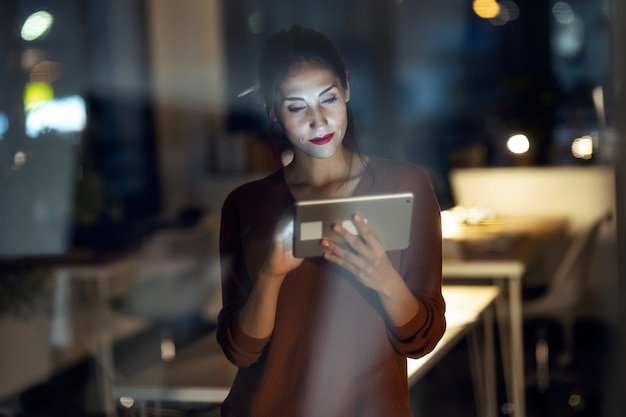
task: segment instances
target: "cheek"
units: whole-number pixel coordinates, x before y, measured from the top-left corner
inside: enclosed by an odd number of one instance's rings
[[[309,123],[305,116],[291,114],[283,117],[282,122],[284,128],[293,131],[300,131],[309,127]]]
[[[296,118],[286,118],[281,121],[281,125],[284,132],[287,137],[290,141],[297,141],[303,136],[304,136],[308,128],[307,124]]]
[[[339,125],[340,124],[344,129],[346,128],[348,123],[347,110],[343,109],[342,111],[338,113],[337,117],[335,119]]]
[[[281,124],[286,132],[293,132],[297,131],[301,129],[302,123],[295,118],[293,117],[287,117],[283,119]]]

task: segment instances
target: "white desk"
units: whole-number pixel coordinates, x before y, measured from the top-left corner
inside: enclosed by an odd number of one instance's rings
[[[522,306],[521,280],[525,270],[525,264],[520,261],[444,261],[443,266],[444,283],[446,278],[479,279],[487,278],[493,281],[505,296],[496,299],[496,313],[501,343],[501,352],[504,364],[503,369],[509,405],[514,417],[525,417],[525,395]]]
[[[495,347],[493,335],[493,315],[489,307],[499,298],[500,288],[493,286],[468,286],[444,285],[443,292],[446,303],[446,312],[447,328],[441,340],[432,352],[420,359],[407,359],[408,382],[410,386],[420,379],[448,353],[465,335],[469,336],[469,344],[470,363],[473,379],[473,384],[476,396],[478,415],[485,417],[494,417],[498,415],[496,374],[495,367]],[[484,337],[480,341],[476,330],[482,330]]]
[[[454,236],[444,243],[444,258],[442,270],[445,283],[452,279],[488,280],[501,288],[504,297],[498,297],[496,304],[496,313],[499,329],[509,412],[515,417],[525,417],[525,393],[524,370],[522,298],[522,279],[528,264],[536,258],[537,253],[561,240],[567,228],[567,221],[562,218],[521,217],[500,219],[492,223],[472,225],[463,228]],[[449,247],[457,248],[452,257],[446,259],[445,248]],[[457,247],[463,243],[467,244],[465,253]],[[470,250],[477,246],[479,250]]]
[[[236,367],[226,360],[216,340],[214,334],[210,334],[182,351],[172,362],[163,362],[136,374],[124,381],[120,381],[113,389],[114,398],[127,405],[132,404],[141,406],[148,401],[161,402],[166,401],[204,403],[221,403],[226,397],[236,373]],[[409,383],[412,384],[424,375],[457,343],[480,323],[479,319],[485,318],[488,322],[494,318],[489,312],[489,308],[499,294],[499,288],[492,286],[456,286],[444,286],[443,290],[447,306],[446,316],[448,327],[442,339],[433,351],[420,359],[408,359],[407,366]],[[475,369],[477,374],[476,388],[484,388],[479,396],[486,402],[478,405],[486,409],[483,415],[492,416],[497,415],[495,376],[493,335],[486,330],[485,345],[474,351],[481,363],[480,369]],[[492,323],[486,323],[485,329],[492,329]]]

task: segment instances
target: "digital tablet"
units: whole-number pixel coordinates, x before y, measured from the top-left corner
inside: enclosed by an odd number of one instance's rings
[[[295,257],[301,258],[322,256],[323,251],[320,245],[320,239],[325,238],[335,241],[342,240],[331,229],[334,224],[339,223],[349,231],[356,235],[357,231],[351,217],[356,213],[360,214],[378,237],[385,250],[394,250],[405,249],[410,243],[411,220],[414,197],[412,193],[393,193],[395,194],[373,195],[317,200],[296,201],[295,206],[293,252]]]

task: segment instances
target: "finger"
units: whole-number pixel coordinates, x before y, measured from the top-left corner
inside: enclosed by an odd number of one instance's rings
[[[359,253],[363,253],[366,251],[366,247],[363,241],[359,235],[355,235],[340,224],[336,224],[332,226],[332,230],[356,252]]]
[[[359,274],[358,273],[358,269],[355,264],[351,261],[349,257],[354,255],[345,250],[341,251],[325,250],[323,255],[326,260],[335,264],[345,269],[355,275]]]
[[[344,246],[328,240],[322,240],[322,246],[324,250],[324,257],[328,260],[343,267],[357,276],[366,271],[371,269],[369,263],[370,253],[358,253],[350,247],[344,247]]]
[[[369,246],[376,245],[381,246],[380,241],[378,237],[360,214],[356,213],[353,217],[353,222],[359,234],[361,239],[365,244]]]

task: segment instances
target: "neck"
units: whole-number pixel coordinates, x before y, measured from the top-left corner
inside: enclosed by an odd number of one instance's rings
[[[285,179],[292,193],[296,199],[315,198],[346,196],[352,194],[358,183],[364,167],[360,157],[344,147],[341,152],[337,152],[332,158],[319,159],[295,156],[293,161],[284,169]]]

